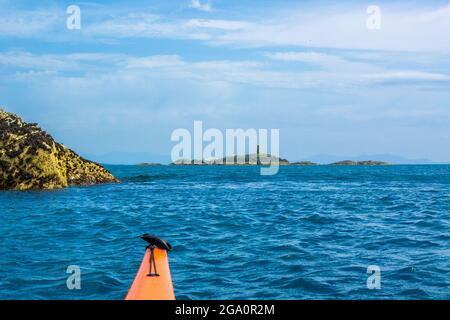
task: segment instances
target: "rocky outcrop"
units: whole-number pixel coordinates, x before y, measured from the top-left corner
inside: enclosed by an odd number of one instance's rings
[[[357,161],[345,160],[343,161],[337,162],[330,164],[333,165],[387,165],[390,163],[379,161],[374,161],[370,160],[364,161]]]
[[[247,154],[242,156],[229,156],[223,158],[197,161],[193,160],[181,159],[170,164],[173,165],[268,165],[277,163],[280,165],[289,165],[289,161],[286,159],[280,158],[267,154],[259,154],[261,155],[253,154]]]
[[[0,109],[0,189],[27,190],[55,189],[78,185],[89,185],[119,182],[114,176],[100,165],[82,158],[73,151],[58,143],[35,123],[25,123],[21,118],[14,114],[6,112]]]
[[[290,163],[291,165],[306,166],[314,166],[318,165],[317,163],[309,161],[299,161],[301,162],[296,162]]]

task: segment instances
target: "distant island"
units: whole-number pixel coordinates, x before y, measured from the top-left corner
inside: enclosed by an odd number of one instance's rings
[[[314,162],[308,161],[301,161],[299,162],[293,162],[289,164],[291,165],[308,166],[315,166],[320,164]]]
[[[278,162],[279,165],[288,166],[317,166],[322,165],[317,163],[309,161],[305,161],[291,162],[286,159],[280,158],[269,154],[259,153],[259,145],[256,153],[239,156],[230,156],[216,159],[200,160],[181,159],[171,163],[170,165],[220,165],[270,165]],[[388,162],[367,160],[361,161],[344,160],[328,164],[326,165],[335,166],[356,166],[354,165],[363,166],[390,165]]]
[[[266,154],[262,154],[258,156],[255,154],[249,154],[242,156],[230,156],[219,159],[201,160],[189,160],[181,159],[170,164],[173,165],[236,165],[269,165],[277,162],[281,165],[288,165],[290,164],[288,160],[280,158]]]
[[[159,163],[142,163],[135,165],[138,166],[143,167],[154,166],[161,166],[161,164]]]
[[[279,158],[279,165],[288,166],[349,166],[376,166],[391,165],[387,162],[367,160],[368,161],[358,161],[346,160],[333,163],[329,164],[319,164],[311,161],[291,162],[285,159]],[[248,161],[240,162],[236,160],[241,157],[234,156],[234,160],[227,162],[224,160],[220,161],[214,160],[206,160],[201,161],[189,160],[184,159],[178,160],[170,164],[171,165],[181,166],[186,165],[229,165],[233,166],[244,165],[269,165],[275,163],[277,158],[273,157],[271,161],[263,161],[259,164],[253,161]],[[245,155],[245,158],[248,159],[250,155]]]
[[[249,154],[237,156],[238,155],[222,157],[222,158],[195,160],[185,159],[181,159],[171,163],[171,165],[269,165],[274,163],[278,163],[280,165],[288,165],[290,164],[288,160],[264,153],[260,153],[260,149],[258,144],[257,148],[256,153]]]
[[[374,161],[370,160],[364,161],[359,161],[343,160],[345,161],[341,161],[330,164],[331,165],[346,166],[363,165],[367,166],[380,165],[389,165],[389,163],[381,161]]]

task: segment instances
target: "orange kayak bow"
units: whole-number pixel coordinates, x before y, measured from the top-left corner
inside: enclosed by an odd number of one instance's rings
[[[170,271],[167,252],[172,248],[170,244],[158,237],[146,234],[140,237],[148,243],[145,254],[136,276],[124,300],[175,300],[174,291]]]

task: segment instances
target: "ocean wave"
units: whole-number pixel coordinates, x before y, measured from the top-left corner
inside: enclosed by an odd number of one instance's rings
[[[259,175],[258,168],[242,167],[202,167],[194,168],[115,166],[110,169],[125,183],[91,188],[69,188],[63,192],[0,193],[2,245],[0,249],[2,264],[0,271],[0,297],[11,299],[123,299],[139,266],[145,246],[138,236],[147,232],[163,236],[174,246],[169,257],[177,298],[191,299],[448,299],[448,292],[450,205],[450,191],[449,166],[395,166],[383,168],[338,168],[322,166],[317,168],[281,167],[278,175],[268,178]],[[82,272],[82,290],[66,290],[67,265],[79,265]],[[368,265],[378,265],[381,269],[381,290],[367,289]]]

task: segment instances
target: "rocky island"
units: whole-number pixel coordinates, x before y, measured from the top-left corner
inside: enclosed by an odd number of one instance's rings
[[[120,182],[113,175],[100,165],[82,158],[73,151],[61,144],[56,142],[51,136],[34,123],[27,123],[15,114],[9,113],[0,108],[0,190],[33,190],[56,189],[78,185],[89,185]]]
[[[219,159],[201,160],[196,161],[194,160],[183,159],[175,161],[170,165],[269,165],[278,161],[279,165],[300,166],[319,166],[323,164],[307,161],[289,162],[287,159],[279,158],[266,154],[261,154],[258,158],[257,154],[248,154],[244,156],[232,156]],[[328,164],[331,166],[366,166],[389,165],[389,163],[381,161],[374,161],[370,160],[364,161],[359,161],[346,160]]]
[[[178,160],[170,164],[173,165],[269,165],[278,161],[279,165],[302,166],[320,166],[321,164],[309,161],[289,162],[287,159],[279,158],[269,155],[260,155],[260,159],[254,154],[248,154],[244,156],[237,156],[225,157],[220,159],[202,160],[197,160],[199,161],[184,159]],[[328,164],[331,166],[368,166],[387,165],[391,165],[387,162],[367,160],[368,161],[359,161],[346,160]]]
[[[232,165],[236,166],[243,165],[269,165],[274,163],[278,163],[280,165],[290,165],[289,161],[285,159],[276,157],[268,154],[259,154],[261,155],[253,154],[247,154],[242,156],[230,156],[218,159],[198,160],[187,160],[181,159],[170,164],[173,165]]]
[[[298,162],[294,162],[290,163],[290,165],[305,166],[315,166],[320,164],[314,162],[308,161],[300,161]]]
[[[370,166],[377,165],[389,165],[389,163],[380,161],[374,161],[370,160],[364,161],[359,161],[343,160],[345,161],[341,161],[330,164],[331,165],[361,165],[359,166],[366,165],[372,165]]]

